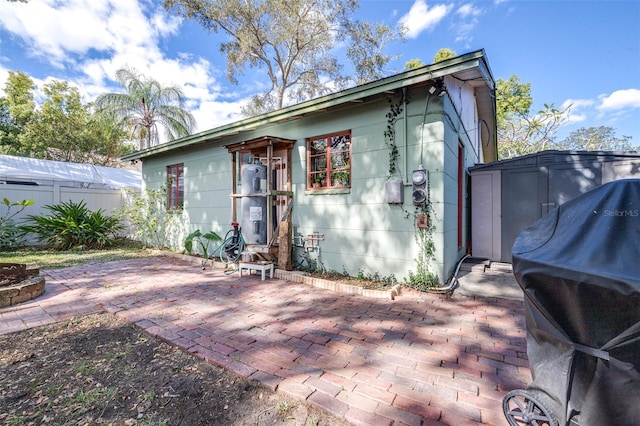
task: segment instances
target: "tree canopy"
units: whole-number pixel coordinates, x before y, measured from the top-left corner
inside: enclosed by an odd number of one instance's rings
[[[37,88],[30,76],[21,72],[10,72],[5,87],[5,97],[0,98],[0,150],[3,154],[16,155],[63,161],[85,162],[99,165],[112,166],[119,166],[119,157],[131,151],[132,147],[124,143],[124,135],[114,123],[100,118],[91,113],[89,104],[83,103],[77,88],[71,86],[65,81],[52,81],[43,87],[44,101],[37,109],[34,100],[34,92]]]
[[[90,113],[87,105],[83,104],[78,89],[69,85],[66,81],[54,81],[44,86],[43,91],[46,98],[39,111],[27,124],[21,137],[23,152],[28,152],[30,156],[60,161],[83,162],[108,166],[116,165],[119,157],[129,152],[131,148],[121,143],[123,135],[114,124],[99,120]]]
[[[53,81],[42,88],[46,98],[39,112],[25,127],[22,137],[22,148],[35,157],[63,161],[75,161],[74,152],[85,151],[89,142],[84,134],[88,125],[90,114],[82,103],[77,88],[69,86],[68,82]]]
[[[433,59],[434,64],[435,63],[440,62],[454,57],[458,54],[453,50],[449,48],[443,48],[437,51]]]
[[[351,80],[342,75],[341,66],[333,50],[339,40],[347,43],[347,58],[355,65],[355,83],[360,84],[383,76],[385,66],[392,57],[383,53],[384,47],[391,41],[402,38],[403,28],[393,30],[385,25],[351,20],[350,15],[358,6],[357,0],[261,0],[250,2],[242,0],[164,0],[165,8],[181,16],[197,20],[203,27],[212,31],[225,33],[230,38],[221,44],[220,49],[227,59],[227,77],[233,83],[237,83],[237,76],[243,74],[247,67],[265,70],[271,85],[266,92],[254,96],[243,112],[250,115],[282,108],[286,103],[303,101],[347,86]]]
[[[164,127],[166,137],[170,140],[189,135],[197,126],[193,116],[185,107],[185,97],[179,86],[162,86],[158,81],[139,74],[134,70],[126,67],[119,69],[116,73],[116,79],[125,90],[125,93],[108,93],[100,95],[95,102],[96,112],[106,120],[111,120],[117,123],[130,134],[130,138],[137,141],[141,150],[156,145],[160,142],[158,126]]]
[[[0,98],[0,151],[4,153],[17,152],[20,146],[19,136],[23,131],[24,127],[35,114],[35,104],[33,92],[36,88],[31,78],[27,75],[21,72],[10,71],[4,87],[5,97]]]
[[[568,112],[569,108],[562,110],[557,109],[553,104],[544,104],[543,108],[532,115],[530,110],[533,102],[530,83],[521,83],[519,77],[514,74],[508,80],[496,79],[496,114],[498,133],[498,143],[499,159],[509,158],[553,148],[556,133],[568,120]]]
[[[405,64],[403,68],[405,71],[420,68],[426,65],[421,59],[417,58],[413,58],[413,59],[408,60]]]
[[[508,120],[519,117],[528,116],[533,102],[531,95],[531,83],[522,83],[517,75],[513,74],[508,80],[497,79],[496,84],[496,91],[497,121],[499,127],[504,126]]]
[[[631,145],[631,136],[616,137],[614,128],[606,126],[580,128],[561,141],[557,140],[557,132],[568,122],[570,106],[562,110],[558,109],[552,104],[544,104],[542,109],[532,114],[531,109],[533,102],[530,83],[522,83],[518,76],[514,74],[507,80],[498,79],[496,83],[496,98],[499,158],[504,159],[550,149],[571,150],[632,151],[638,148]]]
[[[638,148],[631,145],[631,136],[616,137],[616,132],[612,127],[604,126],[598,127],[584,127],[570,133],[569,136],[557,144],[558,149],[572,150],[579,151],[583,150],[588,151],[633,151]]]
[[[399,57],[399,55],[390,55],[383,53],[387,44],[398,39],[403,40],[404,31],[401,27],[396,33],[389,26],[360,21],[346,22],[345,28],[346,32],[350,35],[352,42],[347,48],[347,58],[355,65],[355,77],[354,81],[358,85],[383,78],[387,73],[385,68],[388,62]]]
[[[6,100],[10,113],[14,119],[15,123],[19,126],[24,126],[29,120],[34,113],[35,109],[34,95],[33,92],[36,87],[32,80],[27,74],[20,72],[9,71],[9,75],[5,85]]]

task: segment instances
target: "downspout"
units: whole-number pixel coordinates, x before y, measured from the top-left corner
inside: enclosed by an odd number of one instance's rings
[[[404,183],[408,185],[409,183],[409,175],[408,170],[409,166],[408,161],[408,128],[409,130],[407,115],[407,106],[406,87],[403,87],[402,91],[403,95],[403,109],[404,131],[404,148],[405,170],[404,168],[405,174]]]

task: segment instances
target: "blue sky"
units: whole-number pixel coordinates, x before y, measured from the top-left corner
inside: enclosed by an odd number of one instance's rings
[[[560,140],[579,127],[611,126],[618,136],[631,136],[633,145],[640,145],[640,1],[530,1],[508,0],[482,1],[360,0],[360,7],[356,13],[359,19],[383,22],[393,27],[402,22],[409,30],[406,42],[388,46],[387,53],[401,55],[388,66],[390,74],[401,71],[405,62],[416,57],[429,64],[439,48],[448,47],[460,54],[479,49],[485,50],[495,78],[507,79],[516,73],[522,82],[531,82],[535,110],[546,103],[561,107],[571,106],[569,123],[556,135]],[[221,36],[204,31],[196,23],[168,15],[162,7],[162,0],[31,0],[27,3],[16,3],[0,0],[0,91],[10,70],[28,73],[40,88],[52,79],[65,80],[78,87],[88,103],[101,93],[120,90],[111,79],[117,69],[127,65],[165,84],[176,84],[183,88],[201,131],[240,119],[239,109],[251,95],[263,89],[266,81],[260,72],[249,69],[236,86],[229,84],[225,76],[225,59],[218,53]]]

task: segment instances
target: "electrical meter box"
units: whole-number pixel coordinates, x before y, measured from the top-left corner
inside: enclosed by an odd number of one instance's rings
[[[404,192],[403,183],[401,178],[391,178],[385,182],[385,201],[390,204],[403,204],[404,200]]]
[[[414,205],[422,205],[426,202],[427,198],[427,193],[426,191],[428,175],[427,177],[427,171],[421,168],[420,169],[414,170],[412,174],[412,199]]]

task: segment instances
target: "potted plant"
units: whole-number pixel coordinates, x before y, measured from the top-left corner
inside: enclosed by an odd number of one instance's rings
[[[314,173],[312,177],[312,186],[313,188],[317,188],[324,187],[326,184],[326,175],[323,173]]]

